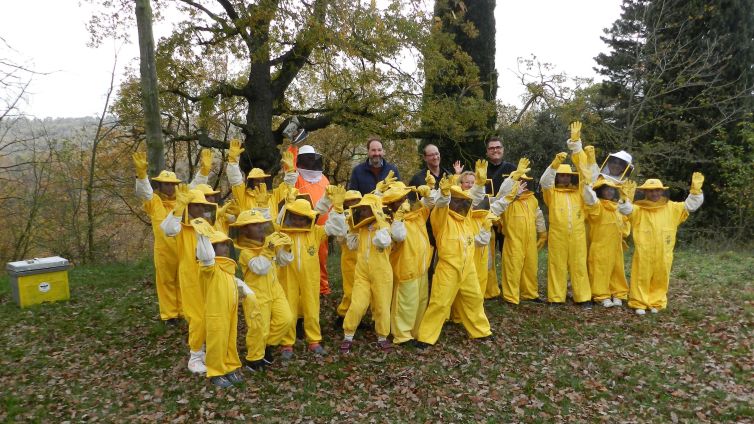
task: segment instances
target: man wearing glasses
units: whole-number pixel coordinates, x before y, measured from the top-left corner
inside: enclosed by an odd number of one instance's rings
[[[494,193],[487,193],[493,195],[497,193],[502,182],[508,174],[516,170],[516,166],[512,163],[503,161],[504,150],[501,139],[497,136],[493,136],[487,140],[486,147],[486,154],[488,161],[488,167],[487,174],[489,179],[492,179],[494,191]]]
[[[423,158],[425,162],[425,166],[416,173],[411,179],[408,185],[417,187],[425,184],[425,180],[427,169],[434,177],[436,182],[434,187],[429,187],[435,189],[436,189],[438,183],[443,176],[448,175],[452,175],[452,173],[441,167],[441,157],[437,146],[433,144],[427,144],[423,150]]]

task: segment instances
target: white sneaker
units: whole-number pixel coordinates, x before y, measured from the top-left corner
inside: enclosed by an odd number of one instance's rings
[[[658,313],[658,309],[654,308],[652,308],[651,307],[650,312],[654,314]]]
[[[638,315],[645,315],[646,311],[643,309],[635,309],[635,313]]]
[[[193,373],[198,374],[202,374],[207,372],[205,361],[205,351],[196,351],[198,352],[190,351],[190,357],[188,363],[188,369]]]
[[[619,306],[619,307],[623,305],[622,300],[617,298],[615,299],[613,299],[612,302],[613,306]]]
[[[604,299],[601,304],[602,304],[603,307],[608,308],[609,308],[615,305],[614,304],[611,299],[607,298],[609,299]]]

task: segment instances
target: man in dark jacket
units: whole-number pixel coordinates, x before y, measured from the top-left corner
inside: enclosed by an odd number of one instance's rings
[[[408,185],[417,187],[425,184],[426,173],[428,169],[436,180],[435,185],[432,189],[436,189],[442,177],[446,175],[452,175],[452,173],[446,169],[441,167],[441,157],[437,146],[433,144],[427,144],[423,150],[423,158],[425,162],[425,166],[420,169],[411,179]]]
[[[349,190],[357,190],[363,195],[370,193],[374,190],[378,182],[384,180],[388,173],[392,170],[396,179],[400,179],[399,173],[397,167],[393,164],[387,162],[384,158],[384,153],[381,141],[377,136],[372,136],[367,140],[368,159],[364,162],[354,167],[348,183]]]
[[[487,175],[489,179],[492,179],[494,191],[494,193],[487,193],[495,195],[499,189],[500,185],[507,175],[516,170],[516,166],[512,163],[503,161],[504,150],[501,139],[497,136],[493,136],[487,140],[486,147],[486,154],[488,161]]]

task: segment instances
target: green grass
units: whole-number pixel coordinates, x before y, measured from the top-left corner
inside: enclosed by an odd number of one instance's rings
[[[73,268],[70,275],[71,301],[20,309],[11,301],[6,277],[0,283],[0,421],[47,422],[98,420],[113,421],[225,421],[278,422],[302,421],[497,422],[524,421],[530,422],[619,420],[624,421],[748,421],[754,419],[754,310],[753,255],[744,251],[709,252],[689,248],[677,251],[672,276],[668,311],[639,318],[625,309],[583,311],[572,306],[552,307],[536,304],[507,307],[498,298],[484,303],[496,340],[483,343],[468,340],[462,326],[447,324],[437,346],[421,352],[407,347],[387,356],[370,346],[375,334],[370,330],[357,332],[354,354],[344,358],[334,353],[319,360],[305,353],[302,345],[296,345],[296,358],[288,364],[277,363],[264,374],[247,374],[245,386],[229,390],[216,390],[206,379],[186,372],[186,326],[166,327],[159,323],[150,262]],[[334,294],[323,299],[321,323],[326,347],[335,353],[341,334],[332,325],[340,293],[337,271],[330,274]],[[544,295],[544,261],[540,261],[540,295]],[[329,263],[334,272],[338,258],[334,255]]]

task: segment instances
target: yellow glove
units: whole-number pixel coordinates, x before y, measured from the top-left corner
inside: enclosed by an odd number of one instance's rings
[[[694,172],[692,176],[692,180],[690,190],[690,194],[698,195],[702,193],[702,186],[705,178],[702,173],[698,172]]]
[[[278,249],[276,248],[287,246],[291,246],[293,242],[291,238],[287,234],[280,232],[274,232],[265,238],[265,244],[272,247],[274,251]]]
[[[265,183],[261,183],[255,187],[253,191],[253,195],[257,207],[268,207],[269,199],[272,197],[272,193],[268,191]]]
[[[446,175],[441,178],[441,179],[439,183],[439,187],[442,195],[448,197],[446,196],[450,196],[451,188],[453,184],[450,178]]]
[[[552,168],[557,170],[557,168],[564,162],[567,157],[567,153],[563,152],[561,152],[556,155],[550,166]]]
[[[488,162],[485,160],[481,159],[476,161],[475,168],[475,185],[485,185],[487,178],[487,174]]]
[[[406,199],[401,205],[395,213],[394,216],[394,221],[403,221],[406,213],[410,211],[410,205],[408,201]]]
[[[544,248],[546,244],[547,240],[547,232],[541,232],[543,233],[538,233],[537,245],[537,249],[538,251]]]
[[[582,123],[579,121],[573,121],[569,126],[570,133],[570,137],[569,140],[572,141],[579,141],[581,138],[581,133]]]
[[[509,193],[505,195],[504,199],[505,199],[507,203],[511,203],[512,202],[516,199],[519,194],[520,186],[520,181],[515,181]]]
[[[394,173],[391,169],[388,174],[385,178],[385,179],[377,183],[376,187],[376,191],[378,191],[381,193],[385,193],[388,189],[390,185],[398,179],[394,177]]]
[[[245,150],[242,146],[241,140],[236,139],[230,140],[230,146],[227,159],[228,163],[238,163],[240,156]]]
[[[281,163],[284,173],[288,173],[295,170],[293,153],[287,150],[282,154]]]
[[[190,225],[194,228],[197,233],[204,236],[209,238],[215,231],[214,227],[207,221],[202,218],[196,218],[191,221]]]
[[[339,185],[328,185],[326,189],[327,196],[331,200],[334,211],[338,213],[343,213],[344,209],[343,204],[345,200],[346,190],[345,188]]]
[[[289,204],[295,202],[298,192],[299,191],[294,188],[288,188],[288,190],[286,196],[286,204]],[[287,184],[283,184],[284,187],[287,187]]]
[[[587,165],[592,165],[596,164],[596,162],[595,151],[594,146],[590,145],[583,148],[583,149],[587,156]]]
[[[429,170],[428,169],[425,178],[425,182],[428,187],[433,188],[436,186],[436,180]]]
[[[213,154],[211,149],[202,149],[201,153],[200,166],[200,172],[202,176],[208,176],[210,172],[212,165],[213,158]]]
[[[147,169],[148,165],[146,156],[146,152],[135,152],[132,157],[137,178],[140,179],[147,179]]]
[[[237,204],[233,203],[227,203],[222,207],[224,208],[224,212],[227,214],[233,215],[237,217],[240,213],[241,212],[240,208]]]
[[[418,187],[414,190],[422,197],[426,197],[430,196],[431,192],[431,188],[427,185],[423,185]]]
[[[636,189],[637,185],[635,181],[630,180],[623,183],[620,188],[620,192],[622,195],[622,200],[628,200],[633,202]]]
[[[175,199],[176,197],[173,215],[178,216],[182,216],[185,209],[189,203],[193,200],[193,196],[188,187],[185,183],[180,183],[176,188]]]
[[[452,185],[461,185],[459,184],[460,178],[460,174],[455,174],[451,176],[450,177],[450,181]]]
[[[518,181],[525,173],[530,171],[530,166],[529,168],[530,163],[529,159],[525,158],[520,158],[517,169],[510,174],[511,179],[514,181]]]

